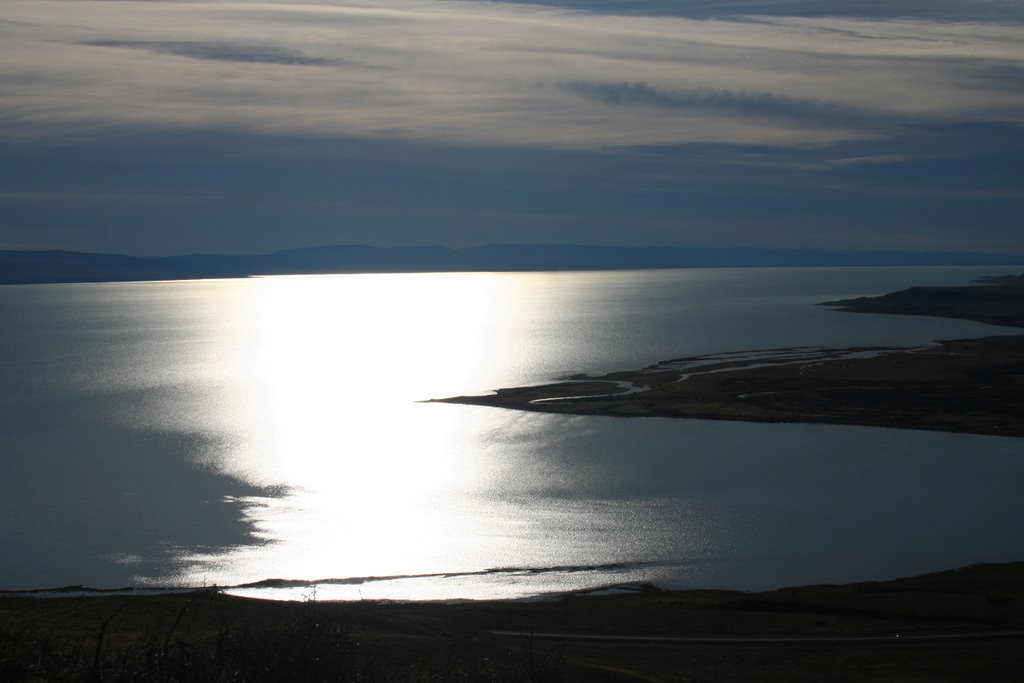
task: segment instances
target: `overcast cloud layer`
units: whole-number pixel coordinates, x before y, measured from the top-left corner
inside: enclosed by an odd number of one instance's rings
[[[64,127],[127,125],[240,127],[247,130],[425,140],[449,143],[581,147],[696,142],[796,145],[884,135],[886,123],[1014,119],[1024,108],[1024,88],[1005,87],[1012,75],[1024,82],[1024,30],[1019,26],[903,20],[749,17],[720,20],[608,16],[519,5],[392,0],[380,3],[75,2],[6,0],[1,48],[4,129],[14,135],[39,134]]]
[[[363,241],[381,244],[565,241],[615,243],[728,244],[1023,249],[1019,227],[1021,125],[1024,115],[1024,11],[1020,2],[583,2],[572,7],[416,0],[373,2],[212,2],[6,0],[0,7],[0,150],[12,163],[0,175],[0,246],[110,249],[146,253],[219,249],[249,251],[313,243]],[[315,173],[356,180],[330,193],[320,178],[280,196],[293,225],[277,234],[270,219],[252,219],[270,184],[282,193],[279,178]],[[467,195],[481,178],[523,198],[519,204]],[[153,202],[178,206],[181,223],[146,224]],[[213,168],[201,193],[186,174]],[[252,174],[252,163],[264,164],[263,181],[238,182]],[[77,167],[83,153],[95,159],[92,174]],[[785,202],[773,208],[765,193],[771,186]],[[305,156],[288,153],[298,145],[318,150]],[[250,158],[252,145],[264,147],[260,160]],[[548,193],[574,192],[575,202]]]

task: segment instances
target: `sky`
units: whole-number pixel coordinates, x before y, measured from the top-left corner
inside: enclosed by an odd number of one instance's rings
[[[249,0],[3,0],[0,4],[0,249],[57,249],[149,255],[203,252],[251,254],[286,248],[335,244],[470,246],[491,243],[529,243],[1024,252],[1024,0],[548,0],[547,4],[424,0]]]

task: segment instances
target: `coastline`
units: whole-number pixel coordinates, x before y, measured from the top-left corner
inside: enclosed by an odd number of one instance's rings
[[[639,370],[615,372],[598,376],[575,376],[555,383],[517,388],[503,388],[490,395],[449,397],[431,401],[486,406],[538,412],[619,417],[653,417],[747,421],[767,423],[802,422],[913,429],[1019,437],[1024,436],[1024,413],[1019,406],[1024,370],[1024,336],[941,341],[934,347],[913,348],[785,349],[691,357],[665,361]]]
[[[446,397],[432,401],[565,414],[731,420],[762,422],[803,422],[914,429],[1018,437],[1024,436],[1024,407],[1019,400],[1024,388],[1024,336],[990,336],[981,338],[938,341],[936,346],[916,348],[879,347],[771,349],[688,357],[663,361],[639,370],[618,371],[597,376],[577,375],[552,383],[526,387],[497,389],[492,395]],[[840,311],[924,315],[967,319],[1024,328],[1024,284],[1019,276],[1009,276],[966,287],[913,288],[878,297],[822,303]]]

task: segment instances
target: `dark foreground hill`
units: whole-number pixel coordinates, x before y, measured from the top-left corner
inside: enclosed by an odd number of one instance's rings
[[[760,593],[725,591],[666,591],[635,585],[617,593],[577,594],[537,602],[401,603],[283,603],[230,597],[214,590],[146,596],[106,595],[60,598],[0,597],[0,681],[359,681],[460,682],[567,681],[1019,681],[1024,662],[1024,563],[980,566],[892,581],[790,588]]]
[[[0,251],[0,284],[32,284],[62,282],[89,282],[186,279],[201,277],[201,271],[186,264],[157,259],[108,254],[59,251]]]

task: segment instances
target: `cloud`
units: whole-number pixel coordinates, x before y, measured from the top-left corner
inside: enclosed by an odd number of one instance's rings
[[[138,2],[4,0],[0,14],[0,137],[26,139],[65,134],[79,136],[129,128],[202,129],[516,147],[589,149],[693,143],[799,146],[886,137],[893,121],[944,124],[966,121],[1024,121],[1024,92],[1009,83],[1024,67],[1024,27],[1018,24],[773,16],[697,20],[679,17],[621,16],[506,3],[391,0],[370,3],[358,0]]]
[[[861,108],[845,105],[832,101],[788,97],[766,92],[742,92],[722,90],[707,87],[687,90],[667,90],[653,87],[646,83],[607,83],[578,82],[563,84],[564,89],[587,99],[610,105],[628,105],[666,108],[695,109],[722,112],[751,117],[810,119],[833,121],[862,121],[875,118]]]
[[[203,60],[251,63],[299,65],[322,65],[341,64],[337,61],[308,56],[295,50],[265,45],[244,45],[197,41],[141,41],[119,40],[96,40],[94,41],[82,41],[82,45],[143,50],[160,54],[168,54]]]
[[[840,167],[845,166],[854,166],[868,164],[882,164],[899,163],[912,160],[914,158],[909,155],[901,154],[878,154],[878,155],[851,157],[835,159],[829,159],[826,163],[830,166]]]
[[[830,0],[826,2],[819,0],[533,0],[535,4],[619,14],[673,16],[701,18],[738,16],[751,14],[800,16],[927,17],[933,19],[965,21],[1020,21],[1020,4],[1018,0]]]

